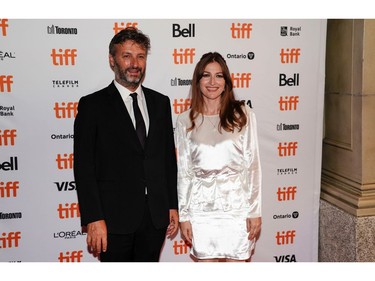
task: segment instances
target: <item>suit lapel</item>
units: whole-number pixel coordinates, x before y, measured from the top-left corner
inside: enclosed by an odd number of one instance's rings
[[[142,86],[142,88],[146,101],[147,108],[149,119],[149,128],[145,144],[145,149],[147,149],[147,145],[150,140],[151,139],[155,129],[156,124],[155,123],[156,117],[155,119],[156,109],[154,97],[147,88],[146,88]]]

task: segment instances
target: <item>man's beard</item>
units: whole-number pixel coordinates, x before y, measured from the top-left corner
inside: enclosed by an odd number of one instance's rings
[[[144,73],[141,68],[132,68],[132,67],[124,69],[120,69],[120,68],[116,61],[115,64],[115,70],[119,79],[125,87],[129,87],[133,88],[138,87],[144,75]],[[140,72],[140,76],[136,78],[131,78],[127,75],[127,71],[131,69],[136,69]]]

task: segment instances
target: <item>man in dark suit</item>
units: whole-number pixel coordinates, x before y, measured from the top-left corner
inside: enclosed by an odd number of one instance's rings
[[[82,97],[79,102],[77,114],[74,125],[74,171],[81,216],[81,224],[87,227],[87,243],[90,250],[100,254],[100,261],[158,261],[166,235],[171,237],[177,232],[178,224],[176,178],[177,170],[170,101],[168,97],[141,85],[145,75],[147,55],[150,48],[149,38],[136,28],[126,28],[114,36],[109,46],[109,63],[115,75],[114,81],[107,87],[92,94]]]

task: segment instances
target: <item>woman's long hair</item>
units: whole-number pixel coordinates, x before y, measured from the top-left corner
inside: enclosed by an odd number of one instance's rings
[[[190,118],[192,126],[188,130],[192,130],[196,127],[195,121],[199,114],[203,115],[204,109],[204,100],[199,84],[205,69],[208,64],[216,61],[221,67],[225,82],[225,87],[223,92],[221,95],[221,102],[219,114],[220,118],[220,126],[219,131],[222,127],[226,132],[233,132],[236,127],[240,131],[246,124],[246,115],[243,109],[244,101],[239,101],[235,99],[233,91],[233,85],[228,67],[223,57],[218,52],[210,52],[203,55],[195,68],[193,75],[191,91],[190,93],[191,97]]]

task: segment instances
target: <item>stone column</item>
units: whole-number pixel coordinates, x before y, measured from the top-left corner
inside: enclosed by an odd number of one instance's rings
[[[363,20],[337,19],[327,21],[326,83],[325,88],[324,132],[322,166],[322,179],[320,213],[319,248],[319,261],[326,262],[337,262],[341,261],[350,262],[375,262],[375,20]]]

